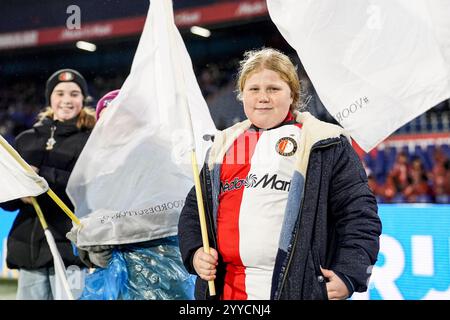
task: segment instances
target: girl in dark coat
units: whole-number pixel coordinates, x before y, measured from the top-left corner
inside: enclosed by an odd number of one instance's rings
[[[195,294],[197,299],[209,299],[207,281],[214,280],[218,299],[346,299],[355,291],[364,291],[377,258],[381,228],[376,201],[368,186],[364,169],[341,127],[320,121],[306,112],[300,113],[295,110],[298,104],[300,86],[295,67],[287,56],[276,50],[268,48],[248,53],[242,62],[237,87],[248,119],[217,134],[200,177],[205,205],[207,227],[211,248],[209,254],[203,251],[195,190],[188,194],[178,225],[180,248],[185,266],[189,272],[198,275]]]
[[[17,136],[15,143],[15,147],[18,152],[33,168],[41,176],[46,179],[51,189],[73,210],[73,207],[65,192],[68,179],[80,153],[84,146],[95,123],[95,114],[93,110],[83,106],[88,95],[86,81],[77,71],[70,69],[64,69],[56,72],[48,79],[46,87],[46,98],[48,107],[38,115],[39,120],[32,129],[26,131]],[[20,210],[14,222],[7,241],[7,266],[12,269],[19,269],[19,277],[17,299],[53,299],[55,291],[53,259],[41,225],[29,198],[22,199],[0,204],[4,210]],[[82,277],[80,269],[83,265],[77,256],[73,254],[71,243],[65,236],[72,226],[70,220],[48,195],[44,194],[36,198],[42,210],[66,267]]]

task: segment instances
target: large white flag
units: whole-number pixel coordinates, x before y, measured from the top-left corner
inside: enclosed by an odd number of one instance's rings
[[[0,134],[0,202],[10,201],[19,198],[32,196],[34,197],[48,191],[49,187],[45,179],[39,176],[30,168],[27,170],[28,165]],[[56,289],[55,300],[74,300],[67,281],[65,266],[57,249],[54,238],[49,230],[45,229],[44,231],[54,260]],[[42,214],[39,207],[39,213]]]
[[[45,229],[44,232],[54,261],[55,279],[55,285],[54,300],[75,300],[69,284],[67,277],[67,271],[61,256],[58,250],[53,236],[49,229]]]
[[[67,192],[75,206],[76,216],[81,217],[82,226],[77,235],[77,245],[86,245],[131,243],[159,238],[176,234],[178,220],[186,195],[194,183],[190,158],[193,145],[190,118],[194,129],[195,143],[199,165],[203,163],[210,142],[203,140],[203,134],[214,134],[216,130],[194,74],[191,61],[182,39],[174,23],[172,3],[166,0],[152,0],[142,35],[134,59],[130,73],[119,94],[111,103],[94,129],[70,176]]]
[[[33,171],[27,171],[19,164],[18,159],[24,163],[25,162],[20,156],[8,143],[1,135],[0,137],[0,203],[24,197],[33,196],[37,196],[47,191],[48,190],[48,186],[47,182]]]
[[[368,151],[401,126],[442,101],[450,97],[450,1],[445,0],[290,0],[267,0],[270,16],[284,37],[297,52],[323,103],[330,113],[351,135],[364,150]]]

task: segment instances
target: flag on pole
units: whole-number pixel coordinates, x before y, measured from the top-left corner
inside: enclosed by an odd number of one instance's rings
[[[190,156],[194,145],[197,151],[198,163],[202,164],[210,142],[203,139],[204,134],[214,134],[216,130],[208,109],[197,82],[189,55],[174,22],[172,7],[164,5],[164,0],[152,0],[130,73],[116,98],[111,103],[94,129],[75,166],[68,183],[67,192],[75,206],[75,213],[81,220],[83,227],[78,230],[77,245],[119,244],[151,240],[177,234],[178,219],[186,196],[193,184]],[[194,129],[194,139],[192,139],[191,125]],[[179,86],[179,79],[183,79],[183,85]]]
[[[350,134],[363,149],[367,152],[397,129],[450,96],[450,1],[446,0],[361,0],[357,1],[349,0],[336,1],[320,0],[267,0],[269,14],[283,36],[296,51],[320,98],[329,112]]]
[[[75,300],[69,284],[67,275],[67,271],[61,256],[58,250],[53,236],[51,232],[47,228],[44,231],[54,262],[55,276],[55,285],[54,300]]]
[[[26,170],[20,163],[20,161],[27,166],[28,166],[20,156],[1,135],[0,137],[0,203],[24,197],[33,196],[37,196],[47,191],[48,189],[48,184],[44,179],[31,170]]]
[[[63,262],[62,258],[58,250],[53,236],[49,229],[46,221],[42,211],[36,199],[33,197],[31,201],[42,227],[54,261],[55,277],[55,285],[54,300],[74,300],[70,287],[67,280],[67,276],[66,269]]]

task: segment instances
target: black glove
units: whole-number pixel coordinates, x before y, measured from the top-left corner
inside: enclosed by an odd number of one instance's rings
[[[99,245],[97,246],[88,246],[78,247],[78,254],[80,259],[84,264],[90,268],[95,267],[99,267],[106,268],[112,256],[112,251],[115,246],[109,245]]]
[[[95,267],[100,267],[104,268],[107,267],[108,263],[112,256],[112,251],[115,246],[111,245],[105,245],[83,246],[77,246],[77,236],[80,226],[74,226],[65,236],[74,243],[77,247],[78,255],[80,259],[86,266],[90,268]]]

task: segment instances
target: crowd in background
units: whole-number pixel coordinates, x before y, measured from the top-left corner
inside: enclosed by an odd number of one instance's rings
[[[44,108],[45,98],[41,93],[43,92],[43,81],[39,79],[28,79],[10,83],[2,83],[0,86],[0,133],[4,138],[10,142],[21,132],[31,127],[36,120],[38,113]],[[223,88],[230,88],[229,84],[233,82],[233,76],[232,71],[237,63],[235,60],[221,63],[212,63],[197,69],[197,78],[202,92],[209,105],[214,104],[214,100],[223,93]],[[126,72],[119,72],[114,75],[97,75],[89,82],[89,91],[92,95],[91,106],[95,106],[98,99],[108,92],[121,87],[126,78]],[[240,117],[233,119],[233,115],[225,113],[225,115],[219,115],[224,118],[228,117],[236,122],[243,120],[244,114]],[[231,124],[227,122],[220,123],[215,124],[222,129]],[[234,98],[233,103],[239,107],[239,102]],[[228,109],[238,109],[232,106]]]
[[[363,159],[365,163],[371,187],[379,202],[395,203],[414,202],[425,202],[450,203],[450,170],[449,166],[450,152],[449,145],[445,143],[442,147],[438,145],[430,145],[424,150],[417,148],[411,152],[408,148],[389,148],[376,150],[376,155],[366,154]],[[241,106],[235,97],[234,75],[231,70],[235,70],[237,61],[231,60],[226,62],[206,64],[202,67],[196,68],[197,78],[202,92],[208,104],[213,119],[218,129],[223,129],[246,118]],[[42,81],[27,80],[0,86],[0,134],[12,144],[16,135],[32,126],[40,110],[44,107],[45,99],[42,93]],[[399,129],[396,133],[414,133],[449,132],[449,125],[450,103],[445,101]],[[98,75],[92,81],[88,81],[90,85],[89,90],[92,96],[91,105],[95,105],[97,99],[112,90],[121,87],[126,78],[126,73],[118,73],[113,76],[107,75]],[[333,120],[321,103],[309,82],[303,77],[302,84],[304,88],[304,97],[306,109],[322,120],[333,122]]]
[[[394,147],[377,151],[375,155],[366,154],[363,158],[369,180],[369,185],[380,203],[450,203],[450,149],[448,144],[441,145],[430,145],[426,148],[416,147],[412,153],[407,146],[398,150]]]

